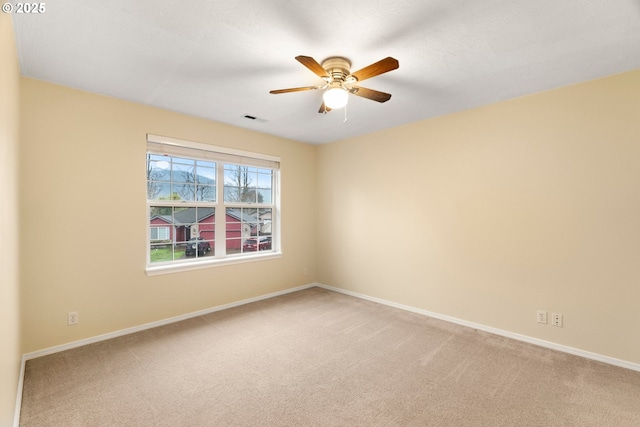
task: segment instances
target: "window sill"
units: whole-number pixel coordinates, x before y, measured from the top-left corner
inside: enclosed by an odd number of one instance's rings
[[[253,262],[281,258],[282,254],[281,252],[270,252],[264,254],[236,256],[237,257],[232,256],[222,259],[209,259],[200,261],[182,262],[160,265],[147,266],[145,271],[147,276],[151,276],[189,271],[229,265]]]

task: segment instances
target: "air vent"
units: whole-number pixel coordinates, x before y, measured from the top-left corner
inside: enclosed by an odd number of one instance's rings
[[[264,123],[268,121],[268,120],[252,115],[248,114],[246,114],[242,117],[244,118],[253,121]]]

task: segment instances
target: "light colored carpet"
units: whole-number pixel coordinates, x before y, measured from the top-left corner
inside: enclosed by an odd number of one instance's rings
[[[542,348],[321,289],[313,288],[28,361],[26,367],[20,426],[351,426],[640,426],[640,373]]]

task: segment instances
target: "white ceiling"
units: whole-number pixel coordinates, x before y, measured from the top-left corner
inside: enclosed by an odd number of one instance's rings
[[[324,143],[516,97],[640,68],[640,0],[326,0],[319,2],[284,0],[56,0],[46,2],[45,14],[13,14],[21,72],[25,76],[197,116],[308,143]],[[268,90],[320,84],[321,80],[293,58],[298,55],[312,56],[319,62],[332,55],[350,58],[354,71],[390,55],[400,61],[399,69],[362,82],[362,86],[393,94],[391,99],[383,104],[351,95],[345,123],[343,109],[320,115],[321,91],[311,91],[272,95]],[[252,121],[243,117],[247,114],[263,119]]]

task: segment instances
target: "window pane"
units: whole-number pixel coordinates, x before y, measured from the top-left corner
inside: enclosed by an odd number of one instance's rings
[[[258,201],[259,203],[270,204],[272,203],[272,193],[270,189],[264,190],[266,189],[259,189],[258,192]]]
[[[191,183],[195,182],[195,161],[190,164],[186,164],[174,163],[172,170],[171,178],[173,182],[187,182]]]
[[[242,208],[227,208],[226,211],[225,221],[226,239],[226,250],[227,254],[235,254],[241,252],[243,237],[248,237],[248,233],[243,232],[242,213]]]
[[[242,187],[239,189],[240,193],[240,201],[244,203],[255,203],[256,201],[256,192],[254,188],[246,187]]]
[[[253,252],[259,251],[272,250],[272,243],[271,239],[272,227],[272,209],[240,208],[226,208],[226,245],[227,253],[231,254]]]
[[[196,182],[203,184],[215,184],[216,175],[215,168],[207,167],[203,167],[199,162],[196,171]]]
[[[260,188],[269,188],[269,190],[272,186],[272,176],[271,171],[268,171],[268,173],[260,173],[257,175],[258,179],[257,186]]]
[[[226,240],[226,254],[229,255],[233,255],[241,252],[242,242],[243,241],[239,238],[230,238]],[[230,235],[228,231],[227,235]]]
[[[165,160],[160,161],[148,161],[147,166],[147,180],[166,181],[170,181],[170,174],[169,163]]]
[[[270,189],[272,184],[270,177],[271,171],[254,167],[225,164],[224,169],[224,202],[255,203],[264,203],[265,196],[260,194],[258,190],[258,184],[260,181],[265,188]],[[257,173],[260,171],[269,171],[269,174]]]
[[[192,257],[196,258],[213,255],[215,236],[215,207],[176,207],[150,206],[150,263],[177,260]]]
[[[196,191],[195,198],[196,201],[205,201],[216,202],[216,172],[215,163],[204,161],[196,161],[196,169],[195,180],[196,184],[195,191]]]
[[[169,200],[171,192],[171,187],[169,183],[165,183],[156,181],[148,181],[147,186],[147,196],[148,200]]]
[[[211,201],[216,202],[216,192],[215,181],[216,175],[214,162],[148,154],[147,159],[147,200]]]
[[[224,198],[225,202],[240,202],[240,181],[242,180],[240,166],[231,165],[225,164],[224,169]]]
[[[163,196],[168,196],[169,190],[167,183],[170,179],[170,158],[158,155],[148,154],[147,157],[147,200],[156,200]]]
[[[187,249],[186,256],[192,255],[196,257],[213,256],[215,252],[215,208],[199,208],[192,208],[196,210],[195,218],[197,222],[190,226],[190,239],[187,244]]]
[[[171,186],[172,192],[171,190],[170,200],[195,201],[195,184],[185,183],[172,183]]]
[[[271,207],[266,209],[260,209],[258,219],[258,226],[257,235],[262,236],[271,235],[273,231],[272,228],[272,211]]]
[[[164,207],[152,206],[150,210],[150,258],[151,262],[159,262],[172,261],[174,258],[174,248],[172,242],[172,235],[170,231],[173,223],[172,216],[172,207]],[[158,239],[160,232],[158,231],[162,228],[168,228],[169,232],[167,238],[162,240]]]
[[[265,203],[269,204],[272,203],[272,191],[273,179],[272,171],[264,169],[259,169],[257,189],[258,193],[258,203]]]
[[[226,222],[226,245],[228,253],[237,253],[242,251],[242,245],[247,238],[251,237],[251,225],[252,221],[255,221],[255,218],[248,215],[243,208],[227,208],[225,220]]]
[[[197,185],[196,190],[196,201],[208,201],[215,202],[216,198],[216,190],[215,186],[211,185]]]
[[[224,189],[224,201],[227,202],[238,202],[239,200],[239,189],[236,187],[225,186]]]

